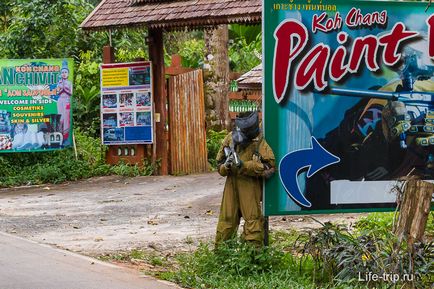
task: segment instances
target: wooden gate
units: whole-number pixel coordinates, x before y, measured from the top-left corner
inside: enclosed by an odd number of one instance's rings
[[[208,168],[206,140],[205,113],[203,82],[202,70],[194,70],[177,75],[170,76],[168,84],[169,136],[169,164],[170,174],[176,175],[206,172]]]

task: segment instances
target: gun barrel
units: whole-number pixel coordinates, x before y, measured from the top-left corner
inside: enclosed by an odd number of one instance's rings
[[[237,153],[235,151],[233,152],[234,160],[234,164],[237,166],[241,165],[240,164],[240,160]]]
[[[230,156],[231,152],[232,153],[230,148],[226,146],[225,148],[224,146],[224,150],[225,156],[226,158]]]
[[[351,89],[335,88],[331,88],[329,93],[327,94],[346,96],[363,98],[367,97],[368,98],[375,98],[389,100],[397,100],[399,97],[399,93],[393,92],[371,90]]]

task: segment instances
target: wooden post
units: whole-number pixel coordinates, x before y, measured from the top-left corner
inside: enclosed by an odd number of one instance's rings
[[[176,55],[172,55],[171,61],[171,65],[170,66],[165,68],[165,74],[171,76],[177,75],[195,70],[196,69],[191,68],[187,68],[182,66],[182,60],[181,56],[174,54]]]
[[[114,47],[113,47],[109,45],[103,47],[103,63],[107,64],[108,63],[113,63],[115,62],[114,55]]]
[[[411,179],[407,181],[403,191],[403,199],[400,205],[400,211],[395,233],[400,240],[406,239],[409,245],[410,250],[416,242],[422,241],[424,234],[431,206],[431,202],[434,191],[434,184],[421,180],[415,179]]]
[[[114,47],[110,45],[107,45],[103,47],[103,57],[102,59],[104,64],[114,63],[115,62],[114,51]],[[117,155],[118,147],[119,146],[108,146],[108,150],[106,152],[106,163],[111,164],[113,165],[118,163],[118,160],[113,160],[111,156],[113,156]]]
[[[155,141],[156,151],[156,158],[161,160],[161,166],[159,170],[160,175],[168,175],[168,147],[166,129],[166,107],[167,101],[165,76],[164,55],[163,32],[161,29],[155,29],[149,28],[149,54],[153,69],[153,91],[155,106],[155,113],[159,114],[159,121],[155,125],[155,129],[156,137]]]
[[[270,217],[266,216],[264,218],[264,246],[269,246],[269,218]]]

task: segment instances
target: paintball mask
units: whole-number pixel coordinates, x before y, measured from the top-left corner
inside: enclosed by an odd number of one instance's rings
[[[259,124],[259,120],[258,111],[252,112],[244,112],[239,114],[235,120],[235,127],[232,134],[233,141],[234,145],[244,145],[248,143],[259,135],[260,131]]]

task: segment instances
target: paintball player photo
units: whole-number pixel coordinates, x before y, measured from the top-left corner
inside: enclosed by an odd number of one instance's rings
[[[360,9],[351,6],[334,16],[344,24],[337,29],[326,29],[316,25],[319,14],[313,11],[305,12],[294,12],[284,21],[276,21],[274,28],[275,42],[269,47],[274,54],[265,61],[265,73],[270,66],[266,92],[275,98],[265,100],[265,115],[277,115],[271,127],[267,119],[265,123],[268,141],[277,154],[280,181],[274,178],[267,183],[267,204],[272,204],[273,214],[303,210],[318,213],[322,210],[359,210],[367,208],[390,209],[396,207],[396,194],[393,190],[399,180],[408,176],[413,176],[425,180],[433,180],[434,138],[433,114],[434,106],[434,63],[429,54],[429,32],[415,14],[407,15],[401,11],[397,14],[389,14],[378,8],[372,10],[369,15],[383,15],[383,24],[372,24],[369,29],[361,25],[355,30],[351,22]],[[393,63],[386,59],[391,55],[386,47],[379,53],[378,39],[386,39],[400,28],[407,29],[412,36],[405,44],[397,47]],[[300,57],[292,56],[292,38],[295,34],[303,39],[300,44]],[[327,59],[327,53],[320,54],[325,58],[315,58],[323,45],[326,51],[333,51],[333,58]],[[278,123],[287,123],[275,133],[271,128]],[[320,13],[324,19],[333,20],[325,13]],[[368,43],[363,41],[368,38],[373,40]],[[294,27],[302,28],[298,33]]]
[[[402,66],[398,72],[399,78],[393,79],[385,85],[373,87],[368,90],[355,90],[335,88],[330,88],[330,93],[336,95],[358,97],[363,98],[345,112],[345,115],[339,126],[328,132],[325,137],[319,140],[322,146],[332,153],[339,156],[341,161],[337,165],[331,166],[307,181],[307,196],[314,205],[309,209],[327,209],[332,207],[331,201],[331,182],[339,180],[362,181],[370,181],[393,180],[413,173],[424,179],[432,179],[434,164],[433,150],[434,140],[434,114],[432,101],[434,88],[434,67],[430,65],[429,58],[417,48],[421,45],[419,41],[418,46],[410,46],[405,49]],[[339,186],[335,186],[335,190],[339,193]],[[381,202],[378,206],[389,206]],[[349,189],[342,185],[343,190]]]

